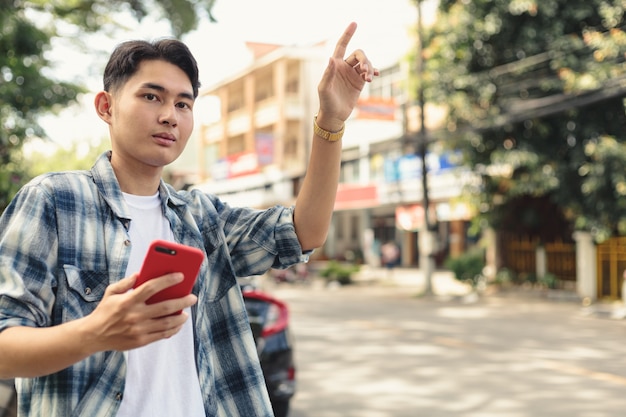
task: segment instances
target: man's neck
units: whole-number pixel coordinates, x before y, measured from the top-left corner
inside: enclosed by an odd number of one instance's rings
[[[148,168],[144,166],[139,169],[135,169],[131,164],[123,163],[112,155],[111,160],[111,164],[121,189],[124,193],[141,196],[150,196],[155,194],[158,190],[159,185],[163,168],[161,167]]]

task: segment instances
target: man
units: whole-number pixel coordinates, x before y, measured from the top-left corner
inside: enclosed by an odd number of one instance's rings
[[[261,274],[271,267],[285,267],[306,260],[307,253],[323,244],[330,223],[339,174],[344,122],[353,110],[363,85],[378,73],[360,49],[344,58],[348,43],[357,28],[352,22],[341,37],[318,86],[320,105],[314,124],[314,135],[308,170],[294,208],[274,207],[264,211],[226,206],[214,196],[195,192],[177,192],[161,180],[162,168],[180,156],[193,129],[193,105],[199,89],[197,63],[185,45],[172,39],[153,43],[134,41],[121,44],[112,54],[104,74],[104,89],[94,98],[98,116],[110,127],[111,151],[101,156],[90,171],[51,173],[35,179],[20,190],[0,220],[0,378],[17,378],[19,416],[271,416],[272,412],[236,277]],[[145,302],[155,293],[180,281],[181,273],[165,275],[132,289],[148,245],[154,238],[175,241],[202,249],[206,257],[191,295],[150,305]]]

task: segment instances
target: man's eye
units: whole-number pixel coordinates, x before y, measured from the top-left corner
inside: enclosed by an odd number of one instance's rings
[[[181,102],[176,105],[180,108],[190,109],[191,107],[188,103],[182,102]]]
[[[156,96],[154,94],[148,93],[149,94],[145,94],[145,96],[144,96],[147,100],[152,101],[156,99]]]

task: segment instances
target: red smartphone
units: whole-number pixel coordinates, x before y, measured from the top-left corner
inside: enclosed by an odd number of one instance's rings
[[[179,272],[183,273],[184,277],[183,281],[173,286],[167,288],[155,294],[146,301],[147,305],[170,299],[184,297],[190,293],[197,278],[200,267],[204,257],[204,253],[200,249],[173,242],[162,240],[155,240],[151,244],[145,257],[134,287],[136,288],[151,279],[159,277],[170,273]]]

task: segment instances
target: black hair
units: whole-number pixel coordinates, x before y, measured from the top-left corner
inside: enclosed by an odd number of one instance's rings
[[[104,90],[109,91],[120,87],[131,77],[135,74],[141,62],[147,60],[163,60],[179,67],[188,77],[192,85],[194,98],[197,98],[200,85],[196,60],[186,45],[180,41],[173,39],[161,39],[153,42],[138,40],[127,41],[118,45],[111,55],[105,69],[103,78]]]

